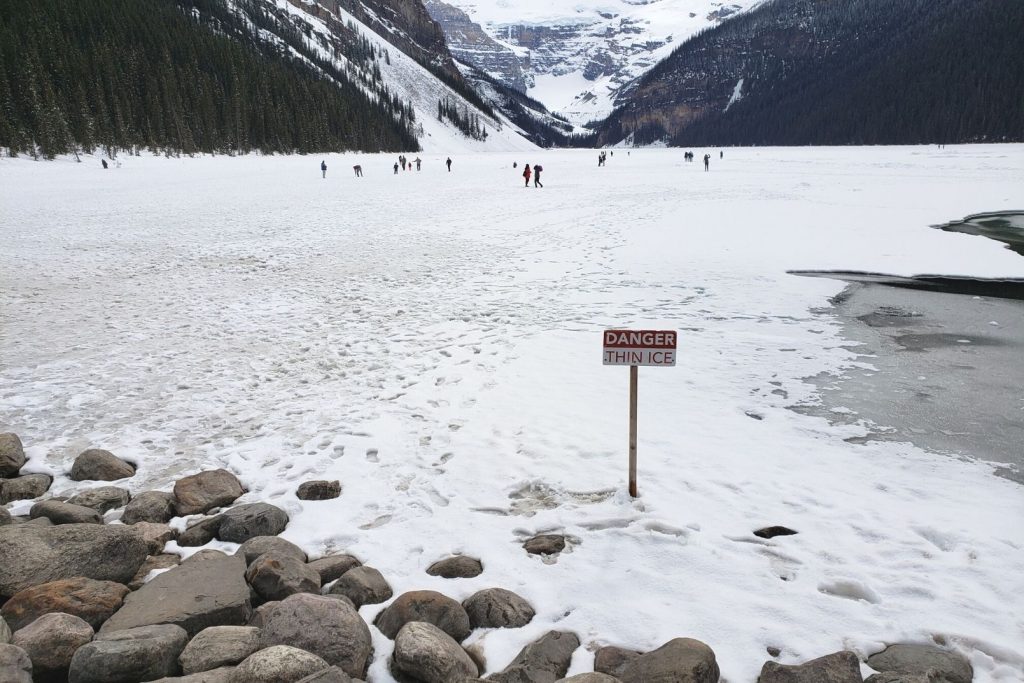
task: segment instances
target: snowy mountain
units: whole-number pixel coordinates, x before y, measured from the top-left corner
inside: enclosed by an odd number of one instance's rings
[[[426,7],[444,30],[453,56],[514,88],[519,89],[576,124],[607,117],[638,77],[673,51],[683,41],[701,31],[758,4],[758,0],[732,0],[724,3],[707,0],[592,0],[572,4],[552,3],[545,0],[425,0]]]

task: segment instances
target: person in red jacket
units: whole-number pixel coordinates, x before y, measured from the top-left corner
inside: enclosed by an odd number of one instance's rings
[[[531,176],[531,168],[529,164],[526,164],[523,172],[523,176],[525,180],[525,187],[529,187],[530,180]]]

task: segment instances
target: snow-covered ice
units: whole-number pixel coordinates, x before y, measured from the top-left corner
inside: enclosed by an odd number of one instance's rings
[[[1024,145],[884,148],[727,149],[707,173],[676,150],[618,150],[601,169],[592,151],[454,154],[451,174],[442,167],[447,152],[424,153],[424,171],[392,174],[390,155],[331,155],[322,181],[319,156],[173,159],[125,156],[120,167],[102,171],[97,160],[0,160],[0,430],[20,433],[31,459],[27,470],[55,472],[54,494],[84,487],[64,476],[77,452],[98,445],[140,464],[131,489],[170,488],[175,478],[206,468],[227,466],[251,489],[243,501],[274,501],[293,516],[285,535],[315,556],[345,550],[382,571],[396,592],[433,588],[461,600],[483,587],[502,586],[530,599],[538,616],[523,629],[477,631],[491,671],[502,669],[522,646],[551,628],[574,630],[583,642],[571,672],[591,670],[593,648],[608,644],[648,650],[677,635],[702,639],[716,651],[725,681],[754,681],[771,645],[792,663],[849,647],[866,656],[891,641],[941,641],[968,654],[981,681],[1024,681],[1024,491],[984,463],[932,454],[906,443],[844,441],[867,432],[863,425],[836,425],[786,408],[814,398],[815,387],[802,379],[862,363],[825,307],[843,283],[786,275],[787,268],[1023,277],[1024,260],[996,242],[928,227],[974,213],[1024,207]],[[678,365],[640,370],[639,500],[625,495],[628,371],[601,365],[601,330],[610,327],[674,328],[681,333]],[[450,581],[425,575],[427,565],[456,551],[482,558],[486,570],[478,578]],[[565,533],[571,546],[552,563],[525,554],[521,542],[544,530]],[[313,478],[340,478],[344,494],[334,501],[299,502],[297,484]],[[386,682],[390,642],[378,634],[370,680]],[[545,189],[522,188],[522,163],[543,163]],[[764,541],[750,532],[775,523],[799,534]],[[362,607],[368,621],[382,608]]]

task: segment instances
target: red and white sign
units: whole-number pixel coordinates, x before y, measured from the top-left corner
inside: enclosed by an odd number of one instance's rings
[[[676,331],[654,330],[606,330],[603,334],[603,365],[643,366],[674,366],[676,361],[677,335]]]

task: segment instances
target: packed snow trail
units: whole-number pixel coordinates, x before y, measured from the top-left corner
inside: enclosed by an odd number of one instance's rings
[[[327,155],[328,177],[320,179],[320,156],[175,159],[124,157],[120,168],[101,171],[98,162],[0,160],[0,430],[20,433],[31,459],[27,469],[55,473],[54,494],[81,488],[64,474],[79,451],[97,445],[139,464],[132,491],[170,487],[179,476],[220,465],[234,470],[251,491],[244,500],[274,501],[293,517],[284,535],[315,555],[343,550],[380,569],[396,592],[433,588],[460,600],[484,587],[501,586],[524,595],[539,613],[525,628],[477,632],[492,672],[505,666],[522,646],[551,628],[576,631],[583,642],[571,672],[592,670],[591,650],[605,643],[647,650],[677,636],[697,637],[715,649],[726,680],[752,681],[774,645],[787,663],[849,647],[866,656],[897,640],[941,641],[970,655],[978,681],[1024,681],[1022,489],[978,462],[925,452],[908,443],[845,442],[868,432],[864,424],[833,425],[786,408],[816,398],[807,377],[864,364],[825,307],[842,283],[785,275],[792,268],[1022,277],[1024,259],[991,241],[927,227],[972,213],[1024,206],[1024,145],[990,147],[732,150],[707,173],[676,150],[620,151],[599,169],[592,151],[453,156],[452,173],[444,171],[445,154],[423,154],[423,171],[391,172],[391,156]],[[627,371],[600,365],[601,330],[613,327],[676,329],[680,335],[678,366],[640,371],[639,500],[625,496]],[[454,551],[481,557],[486,571],[475,579],[448,581],[423,573],[428,565]],[[519,545],[528,535],[553,529],[568,535],[570,548],[551,562],[526,555]],[[313,478],[341,479],[343,495],[334,501],[299,502],[297,484]],[[376,633],[371,680],[386,682],[391,642]],[[522,188],[522,164],[544,165],[545,189]],[[775,523],[797,529],[796,535],[762,541],[750,532]],[[369,604],[360,611],[369,622],[383,606]]]

